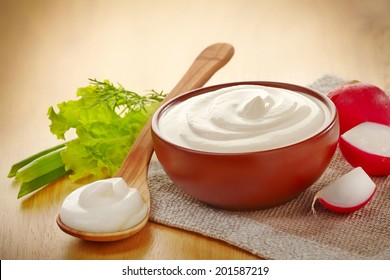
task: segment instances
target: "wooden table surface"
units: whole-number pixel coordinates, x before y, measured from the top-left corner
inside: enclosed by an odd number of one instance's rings
[[[390,89],[390,0],[352,1],[318,1],[229,0],[211,1],[205,0],[183,1],[179,0],[111,1],[64,0],[60,1],[22,1],[0,0],[0,222],[0,259],[257,259],[253,255],[222,242],[196,234],[150,222],[141,233],[124,241],[104,244],[83,241],[67,236],[56,225],[55,220],[60,203],[72,189],[72,184],[65,178],[24,199],[16,199],[20,184],[7,177],[10,165],[36,152],[59,143],[49,131],[47,114],[48,107],[76,97],[75,93],[77,88],[88,84],[88,78],[109,79],[135,91],[154,89],[168,91],[172,89],[201,50],[215,42],[225,42],[234,45],[235,54],[230,62],[209,80],[207,85],[244,80],[273,80],[306,85],[325,74],[337,75],[346,79],[356,79],[375,84],[384,89]]]

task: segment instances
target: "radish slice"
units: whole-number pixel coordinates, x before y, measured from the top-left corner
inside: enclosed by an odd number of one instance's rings
[[[312,210],[315,214],[315,210],[314,208],[317,198],[323,206],[332,211],[339,213],[351,213],[365,206],[375,193],[376,185],[361,167],[357,167],[334,181],[319,191],[315,196],[312,203]]]
[[[378,176],[390,175],[390,126],[371,122],[364,122],[347,131],[340,137],[339,146],[340,150],[346,161],[355,167],[360,166],[364,169],[367,174]]]

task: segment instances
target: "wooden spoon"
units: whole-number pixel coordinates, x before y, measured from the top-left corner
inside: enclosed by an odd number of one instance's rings
[[[149,120],[138,136],[132,148],[115,177],[122,177],[130,187],[138,188],[145,202],[148,206],[148,213],[144,220],[134,227],[123,231],[108,233],[94,233],[77,230],[67,226],[61,221],[60,214],[57,218],[57,224],[64,232],[78,238],[86,240],[103,242],[119,240],[126,238],[135,234],[143,228],[148,221],[150,213],[150,196],[148,186],[147,177],[149,164],[153,151],[153,146],[150,129],[151,129],[151,120]],[[163,103],[177,96],[182,93],[201,87],[221,68],[230,60],[234,53],[234,49],[231,45],[224,43],[218,43],[210,46],[203,50],[195,60],[183,77],[176,86],[165,98]]]

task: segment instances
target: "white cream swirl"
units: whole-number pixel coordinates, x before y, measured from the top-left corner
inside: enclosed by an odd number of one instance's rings
[[[121,231],[131,228],[141,222],[147,216],[148,207],[144,202],[140,193],[136,188],[129,188],[122,178],[111,178],[109,179],[96,181],[90,184],[85,185],[77,189],[66,197],[60,209],[60,218],[64,224],[72,228],[83,231],[101,233]]]
[[[175,144],[190,149],[209,152],[233,153],[261,151],[286,146],[299,142],[316,134],[328,124],[331,116],[330,111],[324,103],[311,95],[279,88],[254,85],[240,85],[225,88],[195,96],[168,108],[161,115],[158,123],[158,127],[162,137]]]

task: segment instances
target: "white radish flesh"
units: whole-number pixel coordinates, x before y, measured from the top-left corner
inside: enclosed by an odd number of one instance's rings
[[[381,176],[390,174],[390,126],[380,124],[371,122],[365,122],[358,125],[341,135],[339,145],[340,150],[347,162],[349,162],[353,167],[361,166],[368,174],[373,175]]]
[[[312,205],[312,211],[315,212],[314,206],[317,199],[318,199],[322,205],[332,211],[340,213],[351,213],[361,208],[368,203],[374,194],[376,189],[376,185],[361,167],[357,167],[334,181],[319,191],[314,197]]]

